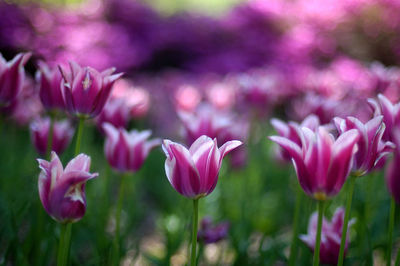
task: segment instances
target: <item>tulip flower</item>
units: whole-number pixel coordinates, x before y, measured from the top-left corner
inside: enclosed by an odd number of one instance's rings
[[[331,264],[336,265],[338,261],[339,251],[342,232],[344,215],[345,211],[343,207],[341,207],[336,209],[331,221],[328,221],[323,217],[322,227],[320,249],[320,259],[321,263],[327,264]],[[308,231],[307,235],[301,235],[300,238],[313,252],[316,245],[315,238],[316,240],[317,224],[317,214],[315,211],[311,216],[308,227]],[[347,235],[346,241],[345,250],[347,250],[349,242],[349,238]],[[356,221],[353,219],[349,222],[348,227],[350,228],[352,224]]]
[[[217,184],[218,176],[222,161],[226,154],[242,144],[240,141],[235,140],[227,142],[218,149],[216,138],[213,141],[210,137],[202,135],[194,142],[189,149],[180,144],[167,140],[163,140],[163,149],[167,157],[165,164],[166,175],[173,188],[183,196],[193,199],[197,199],[206,196],[212,192]]]
[[[21,91],[24,83],[25,75],[24,66],[27,62],[31,55],[31,53],[21,53],[17,55],[11,60],[7,62],[0,53],[0,106],[5,106],[10,104],[18,95]]]
[[[117,98],[110,98],[109,100],[104,107],[102,112],[96,117],[96,123],[102,131],[102,127],[103,123],[107,122],[113,125],[113,126],[117,128],[122,127],[126,127],[128,123],[129,119],[129,110],[126,105],[123,99]]]
[[[356,129],[359,133],[360,137],[357,143],[358,150],[354,156],[353,171],[357,176],[362,176],[369,172],[377,166],[381,165],[380,161],[384,161],[386,156],[394,149],[395,145],[391,142],[383,142],[382,137],[385,131],[385,125],[383,122],[383,116],[377,116],[364,124],[355,117],[348,117],[344,119],[337,117],[333,119],[340,135],[351,129]]]
[[[63,95],[67,110],[71,114],[86,117],[95,117],[101,112],[110,94],[115,81],[122,76],[122,73],[111,75],[116,70],[113,68],[100,72],[90,67],[82,67],[74,62],[70,62],[70,68],[68,71],[64,66],[59,66],[59,68],[63,77],[62,88]]]
[[[201,220],[200,225],[200,229],[199,229],[197,238],[199,242],[203,242],[205,244],[209,244],[218,242],[226,238],[228,234],[229,227],[229,223],[225,222],[220,223],[216,225],[213,225],[210,217],[205,217]]]
[[[400,128],[400,102],[392,105],[392,102],[382,94],[378,94],[378,100],[373,99],[369,99],[368,102],[375,112],[374,115],[375,116],[383,115],[383,122],[386,127],[386,129],[383,135],[383,140],[395,142],[394,144],[399,145],[400,143],[396,143],[395,141],[396,139],[395,132],[396,128]]]
[[[30,124],[31,138],[34,146],[40,155],[44,156],[46,154],[48,147],[47,148],[51,121],[50,123],[50,118],[38,118]],[[74,134],[74,130],[69,121],[64,120],[64,121],[55,122],[52,127],[53,129],[52,142],[50,150],[54,151],[55,153],[60,154],[66,149],[72,138]]]
[[[232,118],[227,114],[217,110],[207,105],[201,105],[195,113],[190,113],[181,111],[177,113],[179,117],[183,123],[186,140],[189,145],[191,144],[202,135],[205,135],[211,138],[216,138],[220,141],[223,141],[221,134],[225,134],[226,130],[228,130],[232,126],[233,122]]]
[[[275,118],[271,119],[271,123],[274,128],[280,136],[288,139],[300,146],[302,145],[301,141],[300,132],[299,132],[301,127],[306,127],[314,131],[321,125],[319,119],[316,115],[312,114],[305,118],[301,124],[294,122],[285,122]],[[291,158],[289,153],[285,151],[282,147],[278,152],[278,158],[281,158],[286,161],[290,161]]]
[[[202,135],[194,142],[189,149],[180,144],[165,139],[162,146],[167,158],[165,162],[165,169],[168,180],[176,191],[182,195],[193,200],[192,244],[191,257],[191,265],[196,266],[196,255],[198,212],[198,200],[202,197],[206,196],[213,191],[217,183],[219,172],[223,159],[227,153],[233,150],[242,144],[240,141],[234,140],[227,142],[218,148],[216,139],[212,140],[209,136]]]
[[[103,129],[107,136],[104,149],[106,157],[110,165],[116,170],[122,172],[135,172],[140,169],[149,153],[152,149],[161,143],[159,139],[147,140],[151,134],[150,130],[139,132],[135,130],[128,132],[122,128],[116,128],[109,123],[103,123]]]
[[[65,105],[62,93],[61,87],[63,79],[61,74],[58,68],[54,67],[54,68],[49,67],[46,63],[41,61],[39,64],[39,69],[36,74],[36,80],[39,85],[39,89],[40,93],[39,93],[41,101],[44,107],[48,110],[60,109],[61,110],[65,109]]]
[[[52,152],[50,161],[39,159],[38,160],[41,171],[38,184],[40,199],[46,212],[55,220],[61,223],[67,223],[79,221],[84,216],[86,209],[85,184],[88,180],[98,177],[98,173],[89,173],[90,163],[91,161],[89,156],[82,154],[79,155],[69,162],[64,170],[60,160],[56,153]]]
[[[317,200],[324,200],[337,194],[342,187],[351,169],[354,154],[356,151],[356,144],[359,138],[359,134],[355,128],[344,133],[336,140],[323,127],[319,127],[315,132],[303,126],[300,131],[300,136],[302,144],[301,146],[288,138],[277,136],[271,136],[270,139],[278,144],[285,150],[286,150],[293,160],[297,175],[301,186],[306,193]]]

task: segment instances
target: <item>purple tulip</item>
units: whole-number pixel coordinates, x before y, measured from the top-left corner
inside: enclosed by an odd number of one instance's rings
[[[86,209],[85,182],[98,176],[98,173],[89,173],[91,158],[84,154],[80,154],[69,162],[64,170],[60,160],[56,153],[52,152],[50,162],[38,158],[38,160],[41,171],[38,183],[40,199],[46,212],[54,219],[61,223],[66,223],[79,221],[84,216]]]
[[[353,129],[344,133],[336,140],[327,131],[324,127],[320,127],[314,132],[308,128],[302,127],[300,131],[301,146],[287,138],[278,136],[271,136],[270,139],[278,144],[288,152],[294,164],[300,184],[305,193],[318,200],[324,200],[337,194],[342,187],[350,171],[354,155],[357,149],[356,144],[359,138],[359,134],[357,130]]]
[[[316,115],[312,114],[307,116],[301,124],[297,123],[292,121],[287,123],[281,120],[275,118],[271,119],[271,123],[274,128],[281,137],[284,137],[292,141],[301,147],[300,127],[306,127],[314,131],[321,125],[319,119]],[[291,158],[289,153],[282,148],[277,151],[278,157],[286,161],[290,161]]]
[[[201,136],[205,135],[211,138],[216,138],[220,141],[224,141],[223,140],[221,135],[225,135],[225,132],[231,127],[232,123],[231,117],[227,114],[217,110],[207,105],[201,105],[195,113],[181,112],[183,111],[178,112],[179,117],[183,123],[185,131],[186,142],[190,145]]]
[[[341,208],[337,208],[332,218],[331,222],[323,218],[322,229],[321,233],[320,256],[320,262],[324,264],[337,264],[339,254],[342,232],[345,210],[342,206]],[[318,217],[317,212],[314,212],[309,220],[308,231],[308,235],[301,235],[300,239],[314,252],[316,236],[317,228],[317,221]],[[347,234],[345,245],[345,252],[346,252],[350,240]],[[354,225],[355,219],[351,219],[348,225],[348,229],[353,223]]]
[[[396,104],[392,104],[392,102],[382,94],[378,94],[378,100],[372,99],[367,100],[375,112],[374,116],[383,115],[383,121],[386,127],[386,129],[383,135],[383,139],[385,140],[394,142],[398,146],[400,143],[396,143],[395,128],[400,128],[400,102]]]
[[[222,222],[216,225],[212,225],[212,219],[209,217],[205,217],[201,220],[200,224],[200,228],[198,232],[197,238],[198,242],[202,242],[206,244],[209,244],[218,242],[226,238],[228,234],[229,227],[229,223],[227,222]]]
[[[386,181],[387,186],[390,193],[394,199],[399,205],[400,203],[400,155],[397,149],[396,150],[395,155],[393,159],[390,163],[387,170],[385,175]]]
[[[97,126],[102,129],[101,126],[102,128],[103,123],[107,122],[111,124],[115,127],[117,128],[121,127],[125,128],[127,126],[129,119],[129,109],[126,104],[123,98],[110,98],[105,105],[102,112],[97,116],[96,121]]]
[[[162,146],[167,158],[165,164],[165,169],[167,177],[169,181],[175,190],[184,196],[189,198],[196,199],[206,196],[212,192],[217,184],[218,176],[222,161],[226,154],[241,145],[242,142],[235,140],[227,142],[219,148],[218,148],[216,139],[212,140],[209,136],[202,135],[194,142],[189,149],[180,144],[165,139]]]
[[[14,57],[11,61],[7,62],[0,53],[0,106],[10,104],[19,94],[23,87],[25,77],[25,73],[24,66],[30,57],[32,53],[20,53]]]
[[[344,119],[337,117],[333,119],[340,135],[351,129],[356,129],[359,133],[360,137],[357,143],[358,149],[354,157],[353,170],[358,177],[364,175],[372,170],[376,167],[381,165],[385,158],[396,146],[391,142],[383,142],[382,139],[385,129],[385,125],[383,122],[383,116],[377,116],[364,124],[361,121],[354,117],[348,117]]]
[[[111,75],[115,70],[113,67],[102,72],[101,73],[90,67],[82,67],[74,62],[70,62],[70,71],[60,65],[59,68],[63,77],[62,90],[64,99],[68,112],[74,115],[93,117],[98,115],[102,111],[105,104],[108,99],[115,81],[122,76],[122,73]]]
[[[57,109],[61,109],[61,110],[65,109],[65,105],[64,100],[62,94],[61,86],[63,78],[58,68],[54,67],[55,68],[50,68],[46,63],[41,61],[39,64],[39,69],[36,74],[36,79],[39,86],[40,94],[40,98],[43,105],[47,110]]]
[[[30,124],[31,138],[34,146],[40,155],[44,156],[47,151],[48,139],[48,135],[50,128],[50,118],[38,118]],[[71,125],[69,121],[62,121],[54,122],[53,127],[53,132],[52,145],[51,150],[60,155],[68,146],[74,134],[74,129]]]
[[[111,166],[116,170],[122,172],[135,172],[139,170],[143,164],[149,153],[152,149],[161,143],[159,139],[147,140],[151,134],[150,130],[139,132],[135,130],[128,132],[123,128],[116,128],[109,123],[103,123],[103,129],[107,136],[104,149],[106,158]]]

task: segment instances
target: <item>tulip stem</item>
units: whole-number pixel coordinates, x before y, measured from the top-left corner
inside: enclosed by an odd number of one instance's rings
[[[198,200],[200,199],[194,199],[193,202],[193,217],[192,226],[193,224],[192,231],[192,241],[191,260],[191,266],[196,266],[196,249],[197,239],[198,221]]]
[[[356,176],[351,175],[349,179],[349,186],[348,190],[346,206],[344,219],[342,231],[341,242],[339,253],[338,262],[337,266],[342,266],[344,261],[344,253],[347,234],[348,226],[348,221],[349,221],[352,202],[353,195],[355,184]]]
[[[54,125],[54,118],[52,114],[50,114],[50,122],[48,134],[46,156],[48,160],[51,160],[51,154],[53,143]]]
[[[313,266],[318,266],[319,264],[320,247],[321,237],[322,225],[323,217],[324,205],[324,201],[320,200],[318,202],[318,218],[317,231],[315,245],[314,251]]]
[[[85,118],[83,117],[79,117],[79,122],[77,136],[76,141],[75,152],[75,156],[76,156],[80,153],[80,149],[81,143],[83,132]]]
[[[296,187],[296,195],[295,208],[293,226],[293,231],[291,247],[290,249],[289,266],[294,266],[295,264],[297,252],[298,235],[299,219],[302,197],[302,190],[299,184],[297,184]]]
[[[394,198],[392,196],[391,201],[390,207],[389,224],[388,239],[387,254],[386,258],[387,262],[387,266],[390,266],[391,264],[391,260],[392,242],[393,233],[395,218],[395,208],[396,206]]]
[[[61,224],[61,231],[59,247],[58,254],[57,262],[57,266],[65,266],[68,264],[69,252],[70,243],[72,227],[72,223],[67,223],[65,224]]]
[[[120,186],[118,194],[118,198],[116,211],[115,222],[115,228],[114,249],[114,258],[113,260],[114,264],[112,265],[117,265],[119,264],[120,252],[120,238],[119,240],[120,234],[120,220],[123,203],[124,194],[125,186],[125,180],[129,177],[124,175],[121,178]]]

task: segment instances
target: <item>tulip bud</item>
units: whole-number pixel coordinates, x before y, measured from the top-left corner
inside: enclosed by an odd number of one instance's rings
[[[129,171],[134,172],[138,171],[142,166],[150,151],[155,147],[160,144],[160,139],[147,140],[151,134],[150,130],[139,132],[135,130],[128,132],[122,128],[117,129],[109,123],[103,123],[103,129],[107,135],[104,148],[105,155],[110,165],[116,170],[123,172]]]
[[[35,120],[30,124],[31,138],[34,146],[40,155],[44,156],[47,151],[48,139],[50,127],[50,118],[39,118]],[[68,146],[74,134],[74,129],[71,125],[69,121],[63,120],[65,121],[60,121],[54,122],[53,126],[53,130],[52,145],[51,150],[60,155]]]
[[[39,89],[40,93],[39,93],[41,101],[44,107],[48,110],[57,109],[61,109],[61,110],[65,109],[65,105],[64,100],[62,94],[61,86],[63,79],[61,74],[58,68],[50,68],[46,63],[41,61],[39,64],[39,69],[36,74],[36,79],[39,85]]]
[[[7,62],[0,53],[0,106],[4,106],[10,104],[18,95],[22,89],[24,83],[25,75],[24,66],[30,57],[32,53],[20,53],[14,57],[11,61]]]
[[[167,158],[165,164],[166,175],[173,188],[182,195],[189,198],[196,199],[206,196],[213,191],[217,183],[219,172],[223,159],[227,153],[233,150],[242,144],[240,141],[235,140],[227,142],[218,149],[216,138],[213,140],[209,137],[203,135],[194,142],[189,149],[180,144],[165,139],[162,146]]]

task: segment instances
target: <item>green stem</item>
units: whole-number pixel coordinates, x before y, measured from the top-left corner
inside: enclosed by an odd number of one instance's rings
[[[119,240],[120,234],[120,221],[123,203],[124,194],[125,186],[125,180],[129,177],[125,175],[124,174],[121,178],[120,186],[118,194],[118,198],[116,212],[115,220],[116,222],[114,242],[114,254],[113,265],[117,265],[119,264],[120,254],[120,238]]]
[[[77,156],[80,152],[81,143],[83,132],[85,118],[84,117],[80,117],[79,120],[78,130],[77,134],[75,150],[75,156]]]
[[[69,252],[70,243],[72,227],[72,223],[68,223],[64,224],[61,224],[61,233],[59,247],[58,251],[57,266],[65,266],[68,264]]]
[[[298,235],[299,219],[301,206],[302,196],[302,190],[299,184],[297,184],[296,187],[296,197],[295,208],[293,226],[293,231],[291,247],[290,249],[289,266],[294,266],[295,264],[297,252]]]
[[[318,266],[319,264],[319,259],[320,247],[321,237],[322,225],[323,217],[324,201],[320,201],[322,200],[318,201],[318,221],[316,238],[314,251],[313,266]]]
[[[196,249],[197,239],[198,221],[198,200],[200,199],[194,199],[193,202],[193,217],[192,226],[193,224],[192,231],[192,241],[191,260],[191,266],[196,266]]]
[[[51,158],[51,153],[53,144],[54,126],[54,119],[52,115],[50,115],[50,122],[48,134],[47,145],[46,156],[49,161]]]
[[[344,253],[346,240],[348,227],[348,223],[350,215],[352,201],[355,184],[356,176],[350,176],[349,183],[346,206],[344,219],[342,231],[341,242],[339,253],[338,262],[337,266],[342,266],[344,261]]]
[[[395,209],[396,205],[393,196],[391,199],[390,209],[389,224],[388,239],[387,254],[386,258],[387,262],[387,266],[390,266],[391,264],[391,259],[392,243],[393,233],[395,218]]]
[[[399,266],[400,264],[400,249],[398,249],[398,252],[396,257],[395,266]]]

